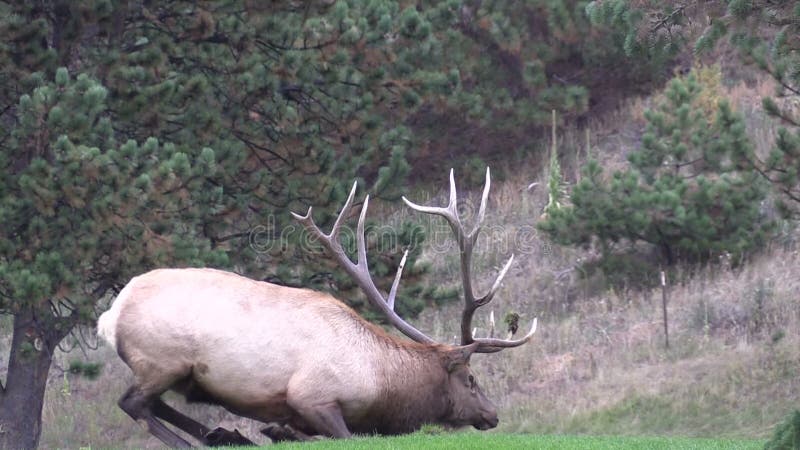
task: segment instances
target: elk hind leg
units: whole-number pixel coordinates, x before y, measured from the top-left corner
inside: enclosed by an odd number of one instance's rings
[[[232,431],[221,427],[219,427],[205,435],[204,440],[204,444],[208,446],[252,446],[257,445],[245,437],[236,429]]]
[[[231,431],[220,427],[213,430],[185,415],[168,405],[161,398],[156,398],[153,403],[152,409],[155,416],[173,425],[195,438],[204,445],[209,446],[248,445],[255,445],[253,442],[243,436],[236,430]]]
[[[155,416],[173,425],[202,442],[204,438],[211,430],[204,425],[181,413],[165,403],[162,399],[157,397],[152,404],[152,410]]]
[[[156,400],[160,401],[159,396],[162,392],[154,393],[148,393],[138,386],[135,385],[130,387],[120,399],[118,403],[120,408],[135,420],[143,422],[150,433],[171,448],[190,448],[191,444],[173,432],[157,419],[153,411],[153,405]]]
[[[206,446],[256,445],[246,438],[235,429],[231,431],[221,427],[212,430],[179,412],[159,399],[154,404],[154,411],[155,415],[191,435]],[[213,396],[200,386],[191,376],[173,385],[172,389],[184,395],[189,403],[198,402],[214,405],[221,405]]]

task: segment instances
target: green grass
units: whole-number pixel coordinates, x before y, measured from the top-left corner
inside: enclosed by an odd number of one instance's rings
[[[730,440],[652,437],[575,436],[563,436],[551,435],[543,436],[520,434],[476,433],[464,433],[433,435],[418,433],[410,435],[395,437],[366,437],[343,440],[327,440],[308,443],[290,443],[263,447],[275,450],[305,449],[324,450],[338,450],[425,449],[473,449],[478,450],[489,449],[568,449],[572,450],[635,449],[696,450],[709,449],[742,450],[763,448],[764,442],[757,440]]]

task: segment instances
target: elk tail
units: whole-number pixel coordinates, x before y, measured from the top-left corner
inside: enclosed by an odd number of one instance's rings
[[[130,283],[121,290],[109,309],[100,315],[97,324],[97,334],[112,346],[116,350],[118,350],[116,336],[117,326],[122,306],[125,301],[130,295]]]

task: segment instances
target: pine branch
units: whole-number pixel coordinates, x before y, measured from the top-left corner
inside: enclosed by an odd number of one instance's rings
[[[476,26],[476,21],[473,15],[478,11],[481,2],[477,1],[474,9],[465,7],[461,9],[460,20],[457,26],[463,34],[484,47],[485,47],[492,59],[501,65],[506,68],[506,74],[512,79],[508,80],[512,83],[512,92],[514,92],[516,97],[529,97],[532,95],[526,84],[522,72],[523,68],[523,64],[519,56],[502,48],[502,46],[493,38],[489,32]]]
[[[664,27],[669,25],[674,19],[680,15],[684,14],[684,12],[688,5],[678,5],[672,12],[656,22],[650,29],[650,33],[655,33],[660,29]]]
[[[763,69],[782,87],[795,95],[800,96],[800,89],[794,87],[788,83],[773,70],[767,66]]]

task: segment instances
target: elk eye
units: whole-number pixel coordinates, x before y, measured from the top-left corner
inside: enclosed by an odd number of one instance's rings
[[[469,375],[468,380],[470,384],[470,387],[474,387],[475,385],[475,380],[473,376],[474,375]]]

